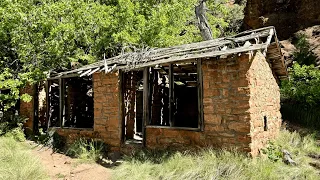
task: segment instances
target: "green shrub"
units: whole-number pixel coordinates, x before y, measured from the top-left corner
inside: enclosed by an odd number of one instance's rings
[[[290,76],[288,80],[286,80],[282,81],[281,86],[281,93],[282,97],[285,101],[289,101],[302,104],[309,106],[314,106],[319,105],[320,101],[320,71],[313,66],[314,65],[309,66],[305,65],[300,65],[297,63],[295,63],[290,71]]]
[[[311,48],[310,44],[308,43],[306,35],[302,34],[298,34],[296,38],[293,42],[295,46],[298,49],[294,52],[293,56],[295,61],[302,65],[314,65],[316,62],[316,57],[312,51]]]
[[[26,140],[25,135],[21,127],[17,127],[17,128],[12,129],[5,134],[4,136],[6,137],[10,137],[16,140],[17,141],[22,142]]]
[[[26,139],[23,130],[22,126],[26,119],[20,116],[12,114],[5,114],[4,117],[1,118],[0,123],[0,136],[10,137],[18,141],[25,141]]]
[[[105,150],[104,144],[102,142],[98,141],[83,139],[81,138],[76,141],[69,146],[66,152],[66,154],[72,157],[75,157],[84,160],[94,161],[98,161],[99,159],[103,154]]]
[[[278,146],[273,143],[274,142],[269,142],[266,148],[262,149],[262,153],[267,155],[268,159],[270,159],[272,161],[276,162],[282,159],[283,155],[281,150],[281,146]]]

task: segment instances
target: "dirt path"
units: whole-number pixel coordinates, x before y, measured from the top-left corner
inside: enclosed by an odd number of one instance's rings
[[[98,164],[94,163],[80,163],[79,160],[73,159],[69,157],[59,153],[53,153],[51,148],[39,146],[32,150],[35,156],[38,156],[43,165],[47,171],[47,172],[51,179],[56,180],[106,180],[110,179],[111,170],[104,167]],[[35,144],[31,142],[27,143],[35,147]]]

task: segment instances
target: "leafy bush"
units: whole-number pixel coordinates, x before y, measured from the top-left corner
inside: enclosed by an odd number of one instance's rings
[[[268,159],[270,159],[272,161],[276,162],[282,159],[283,155],[281,150],[281,146],[278,146],[273,143],[274,142],[269,142],[266,148],[264,149],[262,149],[262,153],[267,155]]]
[[[301,65],[297,63],[294,63],[292,68],[290,70],[290,75],[288,80],[286,80],[282,81],[281,86],[281,92],[282,98],[286,101],[291,101],[309,106],[313,106],[318,105],[320,104],[320,71],[313,66],[315,65],[306,66],[308,65]]]
[[[25,141],[25,134],[24,134],[22,126],[26,119],[20,116],[8,113],[5,113],[3,117],[0,120],[0,136],[12,137],[14,139],[18,141]]]
[[[302,34],[298,34],[296,38],[293,43],[296,45],[294,46],[298,49],[294,52],[293,56],[295,61],[302,65],[311,65],[316,63],[316,57],[312,51],[309,43],[308,43],[306,35]]]
[[[83,138],[79,139],[69,146],[66,152],[66,154],[72,157],[75,157],[83,160],[96,161],[103,155],[105,148],[103,143],[98,141],[82,139]]]
[[[25,135],[21,127],[17,127],[17,128],[12,129],[5,134],[4,136],[6,137],[10,137],[16,140],[17,141],[22,142],[26,140]]]

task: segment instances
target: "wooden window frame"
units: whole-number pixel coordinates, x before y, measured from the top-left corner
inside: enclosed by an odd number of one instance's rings
[[[198,126],[199,127],[195,128],[176,126],[172,126],[173,122],[171,121],[173,120],[172,115],[172,100],[174,95],[173,92],[174,91],[173,86],[174,88],[173,79],[173,64],[172,62],[169,66],[169,122],[170,126],[165,126],[151,125],[150,122],[151,99],[150,88],[151,88],[150,79],[149,67],[144,68],[143,81],[143,87],[144,85],[143,92],[143,125],[147,128],[159,128],[183,130],[199,131],[203,131],[203,86],[202,65],[202,60],[200,59],[196,59],[197,65],[197,85],[198,91],[197,89],[198,97]],[[145,134],[143,131],[143,135],[146,135]],[[145,128],[142,130],[145,131]]]
[[[94,130],[94,126],[89,128],[85,128],[69,127],[65,127],[64,124],[64,117],[63,119],[65,108],[65,99],[64,101],[66,87],[65,83],[65,79],[71,78],[73,77],[62,77],[58,79],[59,89],[59,114],[58,116],[59,126],[54,126],[50,127],[50,119],[49,115],[50,111],[50,102],[49,98],[50,88],[52,84],[52,80],[55,80],[53,79],[48,79],[46,82],[46,88],[45,86],[46,94],[46,102],[47,124],[47,129],[69,129],[88,130]],[[94,121],[94,114],[93,116],[93,123]],[[93,102],[93,107],[94,105],[94,100]],[[92,78],[92,82],[93,84],[93,80]],[[94,95],[93,93],[93,97],[94,99]]]

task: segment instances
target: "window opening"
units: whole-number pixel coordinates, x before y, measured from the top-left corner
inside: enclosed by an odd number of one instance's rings
[[[82,128],[93,128],[94,121],[93,112],[93,100],[92,77],[90,76],[86,77],[78,77],[62,79],[60,85],[58,80],[50,80],[48,84],[49,88],[49,123],[49,127],[59,127]],[[61,101],[60,98],[61,94],[63,95]]]
[[[264,118],[264,131],[267,131],[268,129],[267,121],[267,117],[265,115]]]
[[[198,67],[196,62],[189,62],[185,63],[173,64],[158,66],[154,68],[150,68],[150,87],[149,92],[151,100],[150,104],[150,108],[151,116],[149,120],[149,125],[162,126],[180,127],[193,128],[199,128],[200,116],[199,109],[199,98],[201,98],[199,91],[199,87],[201,83],[199,81]]]

